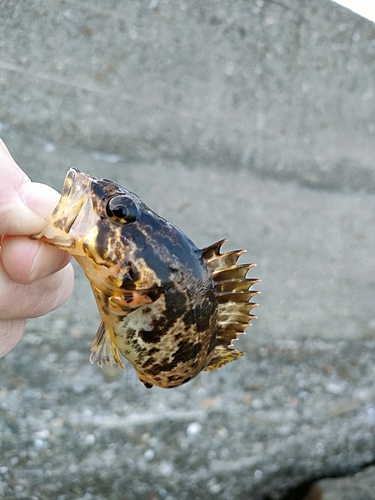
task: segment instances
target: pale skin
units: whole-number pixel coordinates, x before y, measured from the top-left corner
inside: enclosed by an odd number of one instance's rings
[[[45,314],[59,307],[65,302],[72,292],[74,275],[69,255],[61,250],[36,240],[31,240],[28,236],[41,232],[59,199],[59,194],[47,185],[32,182],[16,164],[3,142],[0,139],[0,358],[8,353],[20,340],[24,334],[27,318],[37,317]]]

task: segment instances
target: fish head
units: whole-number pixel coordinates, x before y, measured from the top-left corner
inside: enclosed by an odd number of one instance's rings
[[[151,242],[148,237],[148,233],[153,234],[154,226],[160,226],[161,219],[141,201],[136,194],[107,179],[100,179],[80,172],[75,168],[70,168],[65,179],[60,200],[53,213],[46,228],[37,237],[52,245],[65,250],[72,254],[84,270],[92,285],[111,296],[117,290],[151,289],[160,284],[160,280],[151,263],[146,261],[144,257]]]

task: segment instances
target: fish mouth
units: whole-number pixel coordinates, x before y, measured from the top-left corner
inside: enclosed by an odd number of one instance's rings
[[[50,244],[69,251],[73,254],[82,253],[74,250],[78,241],[94,223],[95,215],[91,199],[91,185],[94,178],[84,173],[80,173],[78,169],[71,167],[66,174],[60,199],[52,214],[47,226],[40,234],[35,237],[44,239]]]

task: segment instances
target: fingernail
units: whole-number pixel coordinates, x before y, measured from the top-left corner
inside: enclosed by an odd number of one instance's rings
[[[48,218],[51,214],[59,200],[60,196],[54,189],[44,184],[33,182],[27,182],[23,184],[20,194],[21,198],[26,206],[37,215],[43,218]]]

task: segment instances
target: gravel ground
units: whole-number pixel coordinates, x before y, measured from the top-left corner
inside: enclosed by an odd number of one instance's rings
[[[279,498],[289,489],[310,478],[334,475],[373,460],[375,415],[372,359],[375,354],[375,342],[365,342],[284,341],[249,347],[244,361],[216,373],[202,374],[186,386],[169,391],[156,388],[148,391],[137,381],[131,366],[124,373],[114,369],[101,370],[87,362],[91,322],[73,311],[81,305],[76,295],[77,304],[31,324],[23,343],[1,363],[2,379],[6,381],[0,400],[1,424],[1,493],[6,498],[163,499],[179,499],[197,497],[210,499]]]
[[[244,361],[216,373],[202,374],[186,386],[169,391],[156,388],[148,391],[138,382],[131,366],[123,373],[116,369],[101,370],[87,362],[89,344],[94,330],[94,321],[87,319],[83,302],[84,292],[78,284],[73,302],[56,313],[32,322],[23,343],[1,362],[2,378],[6,383],[1,392],[1,451],[2,494],[7,498],[116,498],[139,499],[162,498],[191,498],[201,492],[202,498],[238,499],[243,498],[277,498],[288,489],[309,477],[333,474],[373,459],[375,411],[372,361],[375,354],[375,342],[282,341],[249,347]]]

